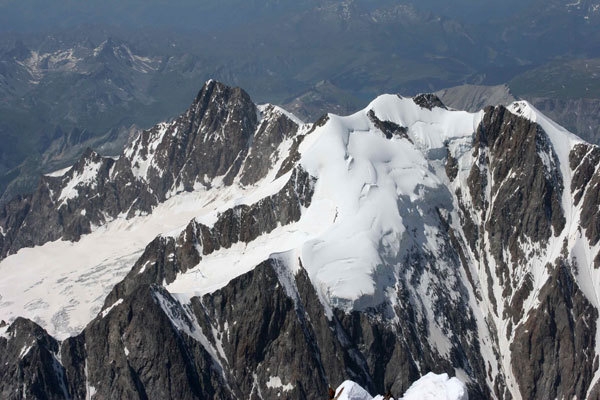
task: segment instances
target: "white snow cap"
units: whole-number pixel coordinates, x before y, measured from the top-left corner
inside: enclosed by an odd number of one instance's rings
[[[465,384],[455,377],[451,378],[445,373],[438,375],[430,372],[412,384],[403,396],[397,400],[468,400],[467,390]],[[379,395],[374,398],[357,383],[348,380],[342,383],[336,390],[336,394],[339,395],[338,400],[382,400],[383,396]]]
[[[364,390],[361,386],[354,382],[349,380],[342,383],[336,390],[336,395],[339,395],[338,400],[371,400],[373,399],[368,392]]]

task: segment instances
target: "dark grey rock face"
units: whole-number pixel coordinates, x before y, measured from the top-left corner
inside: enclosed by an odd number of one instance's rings
[[[586,397],[594,370],[594,343],[597,311],[587,300],[577,285],[570,262],[560,259],[547,267],[551,276],[535,296],[541,305],[525,314],[524,303],[534,292],[534,280],[528,261],[537,250],[527,249],[524,243],[535,243],[543,252],[552,237],[558,237],[564,229],[566,220],[561,203],[565,189],[573,194],[575,205],[587,196],[595,196],[593,186],[598,155],[595,146],[577,145],[570,154],[570,167],[574,172],[570,188],[565,188],[557,156],[546,134],[540,126],[501,107],[486,108],[483,119],[475,134],[473,154],[475,161],[467,181],[471,206],[463,204],[465,195],[458,193],[462,228],[472,253],[478,260],[489,303],[495,316],[489,315],[488,324],[494,319],[506,321],[506,329],[494,333],[495,328],[490,329],[496,343],[501,335],[511,342],[512,371],[506,371],[514,376],[523,397],[528,399]],[[582,204],[581,226],[594,226],[597,208],[588,204]],[[511,398],[504,383],[498,379],[494,394],[500,398]],[[589,227],[587,233],[589,240],[594,236],[594,229]],[[499,358],[505,350],[498,346],[496,351]],[[501,295],[494,291],[494,285],[500,285]],[[504,312],[499,315],[500,303]],[[493,259],[488,259],[486,248]],[[597,205],[597,197],[592,201]]]
[[[458,173],[458,162],[456,158],[452,156],[452,154],[448,151],[447,150],[446,161],[445,170],[447,175],[451,182],[457,177]]]
[[[104,316],[100,315],[82,333],[87,355],[86,362],[88,384],[95,388],[98,398],[162,398],[167,399],[228,398],[227,388],[222,379],[221,372],[215,362],[198,341],[192,339],[189,335],[194,333],[195,328],[182,307],[163,288],[145,285],[140,287]]]
[[[578,205],[584,193],[593,177],[597,166],[600,161],[600,150],[597,146],[581,144],[577,144],[571,151],[569,155],[569,164],[570,168],[573,172],[573,176],[571,186],[571,191],[573,195],[575,205]]]
[[[513,282],[514,271],[524,266],[531,255],[524,252],[520,244],[531,241],[545,248],[550,237],[559,235],[565,224],[561,201],[563,182],[557,157],[547,136],[540,126],[512,113],[501,106],[487,109],[474,138],[474,154],[476,159],[468,178],[468,186],[474,209],[481,212],[482,226],[476,226],[470,221],[469,211],[464,212],[463,228],[474,251],[484,257],[485,249],[488,244],[496,265],[495,272],[488,269],[489,260],[482,258],[486,269],[488,292],[492,292],[490,275],[494,273],[503,289],[503,297],[507,299],[527,281]],[[512,309],[508,303],[505,312],[514,316],[520,314],[521,309]],[[489,235],[487,244],[482,238],[484,231]],[[494,305],[499,299],[489,298]]]
[[[0,396],[4,399],[23,399],[27,398],[44,399],[64,399],[68,398],[67,384],[65,371],[59,360],[59,343],[48,335],[46,331],[33,322],[19,317],[8,328],[7,333],[8,339],[0,336],[0,360],[2,367],[0,367]]]
[[[585,230],[587,239],[592,246],[598,243],[600,239],[600,210],[597,204],[600,197],[600,175],[596,170],[600,157],[600,150],[597,146],[581,144],[575,147],[570,154],[570,166],[574,173],[571,189],[574,195],[575,204],[578,204],[583,197],[583,202],[581,206],[581,227]],[[600,267],[600,253],[598,253],[594,260],[594,268]]]
[[[441,372],[450,365],[428,348],[423,348],[426,338],[416,338],[420,331],[404,336],[412,327],[404,322],[391,324],[382,319],[379,312],[346,314],[338,312],[328,318],[307,274],[302,268],[294,275],[287,266],[276,260],[268,260],[215,292],[182,304],[159,285],[142,284],[107,308],[94,319],[79,336],[67,339],[60,345],[50,337],[42,336],[56,356],[55,367],[63,389],[52,398],[83,398],[93,392],[97,398],[226,399],[230,398],[273,399],[281,398],[312,399],[325,397],[328,385],[335,386],[350,377],[373,392],[382,392],[386,389],[401,392],[422,373],[414,360],[429,360],[423,367]],[[19,350],[21,341],[0,341],[9,355]],[[487,398],[481,387],[473,387],[472,398]],[[20,320],[9,329],[9,333],[25,322],[42,331],[30,321]],[[40,359],[31,364],[36,368],[43,368],[48,360]],[[17,388],[5,380],[7,392]],[[25,376],[28,380],[31,373],[26,371]]]
[[[243,185],[250,185],[256,183],[272,169],[274,160],[277,159],[279,145],[286,139],[295,137],[298,131],[298,125],[284,114],[277,111],[274,106],[270,105],[262,112],[263,120],[254,136],[249,153],[244,165],[240,180]]]
[[[0,232],[0,255],[7,253],[9,245],[13,242],[17,232],[23,221],[29,212],[31,205],[32,195],[27,196],[19,196],[14,199],[0,208],[0,227],[2,227],[2,232]]]
[[[413,100],[416,104],[423,108],[431,110],[435,107],[446,109],[446,107],[442,101],[441,101],[437,95],[430,93],[426,93],[424,94],[420,94],[414,97]]]
[[[107,218],[113,218],[130,207],[136,211],[150,212],[156,201],[143,183],[134,179],[130,170],[119,168],[124,163],[108,158],[104,158],[88,148],[77,163],[61,177],[43,176],[37,190],[30,198],[28,207],[21,201],[21,208],[16,212],[7,211],[6,229],[10,236],[6,241],[1,254],[5,255],[24,247],[30,247],[61,238],[74,241],[91,231],[91,226],[104,224]],[[11,202],[5,208],[19,207],[19,203]],[[111,172],[119,169],[119,174],[112,180]]]
[[[540,126],[524,118],[514,115],[503,107],[487,108],[486,113],[477,131],[475,139],[475,149],[480,157],[479,164],[473,167],[472,174],[478,174],[482,166],[486,166],[492,177],[491,197],[495,198],[494,203],[489,205],[489,219],[486,227],[495,246],[492,251],[498,261],[502,258],[500,245],[507,245],[513,254],[514,260],[524,261],[523,255],[517,254],[517,241],[529,238],[535,242],[544,243],[552,234],[558,236],[564,227],[565,219],[560,202],[563,189],[563,184],[557,157],[548,138]],[[547,155],[547,165],[540,154]],[[482,194],[475,194],[480,199]]]
[[[228,371],[228,376],[236,381],[236,395],[241,398],[248,397],[252,399],[265,398],[277,398],[282,395],[286,398],[308,399],[321,397],[327,391],[328,373],[323,369],[318,343],[314,343],[314,329],[311,322],[313,315],[307,315],[302,304],[289,297],[281,284],[270,261],[260,265],[253,271],[234,280],[224,288],[201,299],[197,298],[192,301],[192,306],[203,330],[215,332],[209,339],[214,345],[219,341],[225,355],[224,366]],[[274,386],[269,388],[270,377],[278,377],[283,385],[291,385],[286,388]],[[313,316],[317,320],[323,318],[322,310]],[[328,328],[329,339],[333,342],[333,333]],[[307,295],[314,297],[314,292]],[[247,315],[253,316],[250,320]]]
[[[158,125],[147,135],[140,136],[140,141],[134,142],[129,154],[135,168],[135,162],[140,163],[145,160],[153,160],[152,165],[148,169],[146,178],[151,191],[161,201],[165,199],[167,193],[174,188],[191,191],[196,182],[208,182],[217,176],[224,176],[225,184],[231,184],[248,152],[250,142],[258,124],[256,107],[246,92],[239,88],[231,88],[214,81],[209,81],[201,90],[191,107],[172,124],[166,126]],[[155,150],[150,144],[150,140],[160,138]]]
[[[378,118],[371,109],[368,113],[369,119],[374,123],[377,128],[383,132],[387,139],[390,139],[394,137],[404,138],[410,141],[411,139],[407,136],[408,128],[400,126],[390,121],[383,121]]]
[[[596,322],[598,318],[598,311],[587,299],[575,283],[570,266],[563,261],[552,267],[552,277],[546,282],[539,295],[540,305],[517,329],[511,349],[513,356],[513,370],[524,399],[573,398],[598,398],[586,396],[592,377],[598,366],[594,361],[595,349]]]

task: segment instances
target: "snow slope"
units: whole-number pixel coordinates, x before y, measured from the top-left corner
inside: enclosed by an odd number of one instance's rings
[[[416,217],[413,209],[416,203],[427,203],[428,207],[448,202],[444,188],[445,183],[439,163],[446,153],[445,147],[448,143],[471,138],[481,118],[480,113],[452,112],[438,108],[431,110],[421,108],[411,99],[390,95],[379,97],[364,110],[348,117],[329,116],[331,120],[303,142],[301,164],[312,175],[318,178],[313,200],[315,204],[326,203],[336,212],[330,230],[303,245],[302,260],[316,286],[326,288],[327,294],[338,306],[344,303],[353,308],[355,301],[364,296],[374,296],[378,288],[374,278],[375,270],[384,263],[381,258],[385,254],[398,254],[411,223],[408,219]],[[371,109],[379,119],[393,122],[408,129],[408,139],[400,138],[387,139],[371,122],[367,114]],[[382,298],[373,297],[372,301],[361,303],[364,307],[379,304]],[[436,241],[432,238],[423,246],[431,246],[435,251]]]
[[[155,207],[151,214],[137,213],[136,217],[128,219],[125,212],[100,227],[93,227],[93,232],[74,242],[58,240],[33,248],[23,248],[16,253],[0,261],[0,320],[12,321],[18,316],[29,318],[47,329],[50,334],[59,339],[78,334],[97,314],[110,290],[125,277],[148,243],[159,235],[176,235],[194,218],[207,225],[213,224],[218,213],[240,204],[251,204],[280,190],[289,177],[289,173],[275,180],[275,176],[280,167],[284,157],[280,157],[266,176],[254,185],[247,187],[239,184],[239,176],[233,185],[227,187],[219,176],[211,182],[210,189],[198,184],[193,192],[178,191],[175,187],[169,199]],[[67,199],[79,196],[77,188],[80,184],[95,185],[99,163],[86,162],[81,173],[76,173],[59,195],[60,206],[64,206]],[[145,179],[148,169],[156,160],[134,153],[138,147],[139,137],[121,156],[129,158],[134,166],[134,179]],[[167,129],[168,123],[160,123],[147,139],[149,149],[156,149]],[[287,156],[292,140],[284,140],[279,148],[282,155]],[[233,275],[238,275],[257,264],[227,275],[218,285],[225,285]],[[63,176],[68,168],[48,175]],[[289,114],[275,106],[275,112]],[[260,110],[266,109],[269,105],[259,106]]]
[[[449,378],[447,374],[440,374],[428,373],[412,384],[409,389],[405,392],[403,397],[398,398],[397,400],[468,400],[466,385],[456,378]],[[336,395],[339,395],[338,400],[383,400],[384,396],[380,395],[373,397],[366,391],[356,383],[351,381],[344,381],[336,390]]]

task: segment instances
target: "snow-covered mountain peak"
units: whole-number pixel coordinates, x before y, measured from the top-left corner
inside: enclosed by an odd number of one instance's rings
[[[323,294],[337,306],[347,309],[374,307],[384,300],[402,272],[402,266],[391,267],[390,261],[400,259],[415,245],[433,254],[439,250],[435,236],[426,235],[422,228],[436,230],[439,224],[435,210],[452,208],[452,198],[445,185],[447,181],[444,163],[450,142],[471,140],[482,114],[451,111],[438,107],[428,109],[420,106],[411,98],[404,98],[394,95],[382,95],[369,104],[367,108],[347,117],[331,115],[323,126],[318,127],[302,143],[300,165],[317,179],[312,204],[322,207],[324,219],[333,217],[330,228],[323,234],[304,244],[302,252],[303,264],[318,287],[326,288]],[[414,231],[421,231],[421,235],[413,236]]]
[[[261,119],[266,118],[272,118],[278,116],[284,116],[288,118],[299,126],[305,124],[300,118],[279,106],[269,103],[265,103],[267,104],[257,105],[258,110],[261,115]]]
[[[255,106],[241,89],[229,87],[210,79],[203,86],[191,107],[175,121],[160,124],[141,134],[124,152],[119,160],[104,159],[89,150],[73,170],[62,177],[63,185],[54,195],[63,209],[85,189],[91,198],[99,182],[98,171],[104,171],[112,185],[118,182],[125,188],[146,191],[150,201],[140,197],[111,216],[107,211],[96,211],[100,216],[91,223],[99,227],[113,219],[153,213],[152,209],[169,198],[176,204],[176,196],[182,192],[199,193],[189,198],[209,197],[210,213],[200,205],[196,214],[206,223],[216,223],[217,213],[235,205],[252,204],[282,189],[289,174],[271,184],[287,159],[294,159],[294,152],[298,153],[297,165],[317,179],[311,206],[297,223],[295,239],[275,241],[244,266],[219,278],[222,285],[272,253],[294,251],[300,258],[323,299],[346,310],[374,307],[387,300],[403,271],[398,261],[417,248],[434,258],[440,256],[439,228],[441,223],[439,212],[450,218],[455,207],[447,176],[446,163],[448,153],[459,159],[466,154],[461,167],[466,175],[471,162],[470,144],[485,112],[473,113],[449,110],[425,95],[418,99],[389,95],[379,96],[363,110],[346,117],[331,114],[311,128],[281,108],[271,105]],[[197,173],[202,158],[213,157],[220,147],[232,149],[230,140],[235,140],[245,159],[230,153],[227,163],[211,163],[203,174]],[[208,280],[206,286],[195,283],[192,292],[203,292],[216,285]],[[190,286],[187,276],[181,283],[174,282],[171,287],[186,291]],[[174,237],[182,230],[182,226],[168,225],[164,230]],[[245,185],[261,182],[261,190],[242,190]],[[83,207],[75,214],[84,218],[91,207]]]
[[[584,145],[592,147],[583,140],[547,117],[533,106],[532,104],[524,100],[520,100],[510,104],[507,108],[512,114],[526,119],[536,124],[541,127],[552,145],[552,151],[556,156],[557,167],[560,168],[561,176],[566,188],[571,187],[572,177],[573,172],[571,166],[572,151],[578,146]],[[562,201],[564,210],[568,212],[572,206],[572,197],[568,190],[564,194]],[[543,155],[540,151],[540,156],[546,166],[551,164],[552,154]]]
[[[458,376],[478,399],[516,397],[538,384],[555,397],[586,396],[600,376],[592,361],[600,354],[597,309],[600,253],[599,171],[600,150],[576,138],[523,101],[470,113],[446,109],[433,94],[407,98],[394,95],[380,95],[363,110],[348,116],[327,115],[310,126],[274,105],[256,106],[243,90],[208,80],[188,110],[175,119],[143,132],[118,159],[103,158],[89,150],[69,172],[44,177],[37,193],[10,204],[0,215],[0,246],[7,257],[0,262],[0,310],[11,323],[18,314],[30,317],[64,339],[92,320],[86,331],[120,328],[134,323],[124,310],[139,307],[152,312],[162,329],[171,329],[207,354],[222,380],[233,379],[247,391],[295,392],[300,379],[274,353],[287,352],[290,341],[310,344],[306,359],[318,366],[319,386],[342,378],[327,376],[328,371],[352,371],[368,387],[384,388],[384,379],[401,393],[408,389],[408,383],[438,366]],[[115,333],[118,365],[132,361],[135,349],[122,331]],[[239,383],[234,377],[240,362],[253,371],[250,380]],[[265,351],[256,365],[249,364],[245,355]],[[101,343],[87,347],[90,354],[107,348]],[[402,379],[377,372],[386,370],[399,370]],[[564,356],[556,346],[577,349]],[[563,386],[555,386],[558,369]],[[261,338],[247,345],[250,336]]]

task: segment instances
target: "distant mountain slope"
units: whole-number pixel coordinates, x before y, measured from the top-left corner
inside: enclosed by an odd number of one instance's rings
[[[355,112],[364,106],[367,102],[361,100],[348,91],[343,90],[328,81],[321,81],[308,90],[298,95],[284,101],[282,107],[293,113],[306,122],[314,122],[327,113],[332,113],[340,115],[348,115]]]
[[[495,106],[502,105],[506,106],[517,100],[510,92],[510,89],[505,85],[492,86],[470,85],[463,85],[441,90],[435,93],[442,101],[445,105],[458,110],[463,110],[473,112],[480,110],[488,106]]]
[[[152,91],[154,77],[163,63],[160,57],[147,57],[134,53],[125,42],[109,39],[95,45],[88,41],[78,41],[72,46],[61,41],[49,39],[35,48],[28,48],[21,42],[0,52],[2,63],[0,90],[4,92],[0,106],[0,137],[6,145],[0,148],[0,188],[3,204],[15,195],[30,192],[40,174],[72,164],[88,145],[99,148],[112,155],[119,154],[129,139],[130,133],[136,129],[135,124],[149,127],[185,105],[167,106],[166,115],[163,104],[158,111]],[[18,180],[14,180],[14,175],[20,175]]]

